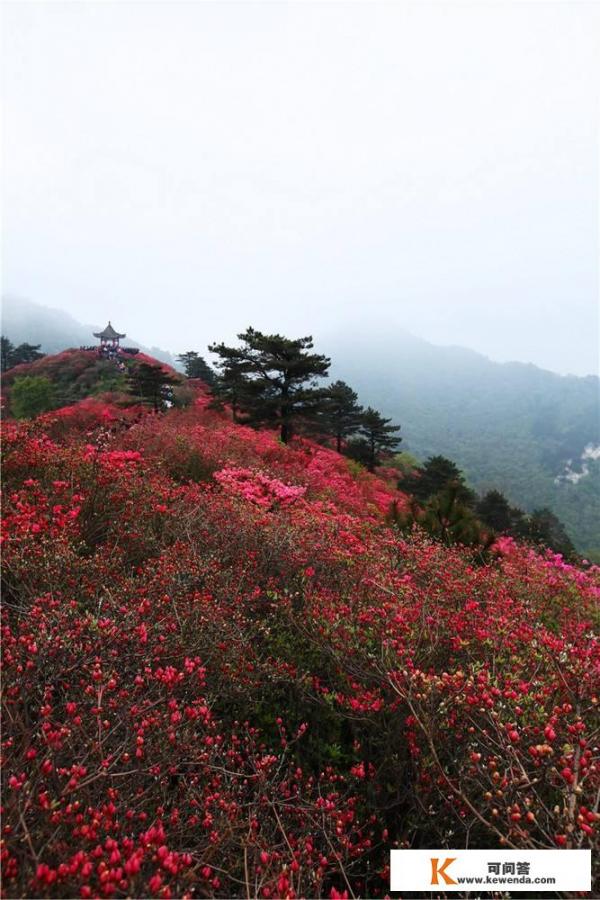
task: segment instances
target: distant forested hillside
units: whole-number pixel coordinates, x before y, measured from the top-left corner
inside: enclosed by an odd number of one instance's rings
[[[563,376],[522,363],[496,363],[475,352],[460,347],[440,347],[390,327],[384,337],[343,335],[317,341],[318,348],[332,357],[331,379],[344,378],[358,393],[361,404],[370,404],[402,426],[403,449],[422,459],[441,453],[458,462],[471,485],[482,492],[496,487],[513,503],[529,512],[540,507],[550,507],[563,522],[579,551],[600,562],[600,465],[599,378]],[[41,343],[43,350],[52,354],[69,347],[91,344],[93,327],[82,325],[66,313],[26,301],[5,298],[2,311],[2,331],[15,343]],[[128,337],[128,342],[175,366],[171,353],[143,346]],[[117,319],[119,327],[130,327]]]
[[[347,380],[359,394],[362,403],[374,403],[385,414],[402,424],[403,448],[422,459],[437,453],[453,458],[465,472],[469,482],[481,491],[496,487],[513,502],[529,511],[541,506],[550,506],[564,523],[580,551],[600,558],[600,459],[596,448],[600,445],[599,412],[599,378],[564,376],[519,363],[499,364],[465,348],[436,346],[402,332],[375,341],[372,337],[338,338],[324,342],[324,350],[333,357],[332,375]]]
[[[89,325],[83,324],[64,311],[47,307],[21,297],[5,296],[2,300],[2,332],[15,344],[27,343],[40,344],[43,352],[51,354],[59,353],[66,349],[89,345],[96,342],[91,334],[106,326],[106,321]],[[127,345],[137,347],[155,358],[176,367],[176,362],[169,352],[156,347],[147,347],[137,342],[133,336],[127,334]],[[111,317],[116,325],[126,331],[128,327],[126,309],[121,314],[118,308],[107,312],[107,319]]]

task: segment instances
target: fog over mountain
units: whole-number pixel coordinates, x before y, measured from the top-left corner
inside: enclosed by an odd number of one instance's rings
[[[598,372],[598,165],[599,5],[586,3],[127,3],[4,4],[3,95],[4,290],[64,309],[84,322],[118,321],[146,344],[158,343],[175,351],[233,335],[250,323],[263,330],[324,336],[345,331],[350,322],[375,341],[385,322],[437,343],[472,347],[499,361],[531,362],[557,372],[583,374]]]
[[[342,333],[330,332],[317,342],[317,349],[332,356],[331,377],[347,380],[359,394],[361,403],[372,405],[402,425],[402,448],[423,460],[432,455],[443,454],[458,462],[472,485],[481,492],[499,487],[512,502],[530,511],[547,505],[559,515],[580,550],[600,559],[600,422],[598,402],[600,382],[597,376],[562,376],[529,364],[495,362],[478,353],[461,347],[437,346],[384,322],[378,335],[361,333],[348,328]],[[47,353],[93,343],[98,324],[85,326],[66,313],[14,298],[5,298],[1,329],[14,342],[39,342]],[[137,324],[119,319],[113,323],[128,332],[127,343],[136,345]],[[190,335],[187,347],[206,354],[207,336]],[[155,356],[173,364],[174,359],[168,350],[141,346]]]
[[[498,363],[468,349],[454,346],[435,346],[408,333],[384,329],[377,338],[356,333],[331,337],[324,347],[333,358],[332,377],[346,379],[359,394],[362,403],[373,405],[402,425],[402,448],[422,459],[440,453],[458,462],[471,484],[482,492],[496,487],[528,511],[547,505],[559,515],[582,551],[600,550],[600,381],[597,376],[562,376],[527,363]]]
[[[40,345],[42,352],[50,354],[58,353],[65,349],[96,344],[97,340],[93,335],[107,325],[106,318],[91,324],[84,324],[69,313],[61,309],[51,308],[22,297],[8,295],[3,297],[0,311],[2,333],[10,338],[13,344],[28,343]],[[174,356],[160,347],[144,345],[137,340],[135,333],[131,334],[127,332],[127,345],[136,347],[172,365],[177,364]],[[120,323],[116,318],[113,323],[120,328]]]
[[[597,546],[598,381],[588,376],[598,373],[598,151],[600,7],[595,4],[161,3],[9,4],[4,7],[3,280],[5,328],[11,340],[40,342],[48,352],[92,342],[91,333],[109,320],[129,338],[162,358],[231,339],[248,326],[292,336],[312,334],[319,349],[332,355],[334,375],[345,378],[373,405],[402,423],[405,447],[421,457],[440,452],[454,458],[477,488],[495,485],[529,508],[545,504],[558,511],[582,547]]]

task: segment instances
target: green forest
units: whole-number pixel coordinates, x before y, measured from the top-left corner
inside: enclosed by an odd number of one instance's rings
[[[497,363],[464,348],[435,346],[403,333],[384,340],[337,340],[326,346],[335,360],[334,375],[349,380],[366,403],[376,402],[383,413],[402,422],[403,448],[422,460],[439,453],[456,461],[471,485],[481,493],[497,487],[510,501],[528,511],[549,506],[565,525],[579,551],[596,560],[600,559],[600,460],[585,460],[586,473],[574,483],[564,477],[570,460],[570,470],[581,475],[583,467],[581,456],[587,446],[597,447],[600,442],[599,415],[599,378],[563,376],[521,363]]]

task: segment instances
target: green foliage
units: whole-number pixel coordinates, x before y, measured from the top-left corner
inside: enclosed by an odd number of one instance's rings
[[[420,466],[420,463],[416,456],[406,451],[403,452],[397,453],[388,461],[388,465],[393,468],[396,468],[403,476],[407,475]]]
[[[423,467],[414,474],[403,480],[402,487],[420,500],[425,500],[447,486],[452,481],[464,481],[462,474],[454,462],[442,456],[438,455],[429,458]]]
[[[127,381],[129,391],[132,396],[140,399],[144,403],[150,405],[156,412],[165,409],[169,403],[173,403],[173,396],[172,387],[178,382],[160,366],[143,362],[130,367]]]
[[[535,510],[529,518],[528,527],[528,536],[532,541],[551,548],[565,557],[572,560],[577,558],[576,551],[562,523],[550,509],[543,509]]]
[[[550,507],[560,518],[577,547],[584,556],[600,564],[600,459],[591,459],[586,462],[587,472],[576,483],[563,478],[557,483],[553,484],[554,492],[545,505]]]
[[[14,347],[11,341],[5,336],[3,334],[0,338],[0,369],[3,374],[10,366],[10,357]]]
[[[177,356],[177,360],[182,364],[187,378],[199,378],[209,385],[214,385],[216,378],[215,373],[202,357],[196,351],[188,351]]]
[[[369,407],[360,414],[358,430],[360,436],[349,443],[348,451],[350,456],[367,466],[368,470],[372,472],[381,461],[382,454],[391,452],[402,440],[396,433],[400,430],[400,426],[390,425],[391,419],[385,418],[372,407]]]
[[[345,382],[338,380],[327,386],[322,393],[321,408],[319,418],[319,424],[326,432],[335,438],[337,453],[341,452],[342,442],[357,430],[361,424],[362,408],[358,403],[357,394]]]
[[[43,377],[52,383],[55,397],[54,407],[67,406],[87,397],[109,392],[122,394],[126,389],[125,374],[119,370],[113,361],[102,359],[95,353],[79,351],[67,351],[55,356],[46,356],[34,362],[27,371],[27,375]],[[17,370],[10,370],[4,374],[3,379],[11,410],[12,406],[10,400],[15,382],[20,377]]]
[[[220,366],[220,371],[212,387],[213,399],[210,404],[213,409],[223,410],[226,404],[231,408],[234,423],[240,422],[240,416],[243,408],[249,405],[244,401],[249,392],[249,386],[246,379],[247,365],[229,358],[226,363]]]
[[[512,507],[501,492],[493,489],[477,500],[475,493],[466,485],[464,476],[455,463],[445,457],[437,456],[429,459],[424,466],[400,478],[399,487],[411,497],[408,510],[400,512],[397,507],[390,512],[389,522],[409,531],[416,523],[433,537],[449,546],[456,543],[468,546],[490,546],[496,534],[504,534],[535,545],[549,548],[570,560],[578,560],[578,555],[562,523],[549,509],[541,509],[528,516],[518,507]]]
[[[48,379],[40,376],[25,376],[16,379],[12,387],[11,396],[11,408],[13,415],[17,418],[32,418],[56,407],[56,397],[54,387]]]
[[[343,453],[354,463],[368,469],[370,464],[370,448],[368,442],[363,438],[353,437],[348,441]]]
[[[429,497],[422,506],[413,498],[407,509],[401,511],[396,504],[391,510],[387,521],[405,531],[411,531],[416,524],[433,538],[447,546],[460,545],[479,549],[483,553],[492,545],[495,535],[493,530],[485,527],[471,507],[464,499],[461,483],[455,480],[447,484],[443,489]]]
[[[348,457],[347,462],[348,470],[353,477],[356,478],[360,475],[364,473],[365,469],[364,465],[357,459],[351,458],[353,457]]]
[[[399,480],[399,488],[414,496],[418,501],[423,502],[452,486],[456,489],[457,495],[463,503],[470,505],[474,502],[474,493],[466,486],[464,477],[462,473],[454,462],[442,456],[438,455],[429,458],[424,465],[410,472]]]
[[[216,387],[217,396],[224,402],[232,403],[235,419],[240,409],[251,424],[278,424],[281,440],[287,444],[299,419],[315,417],[322,409],[322,393],[316,389],[316,379],[326,376],[331,361],[325,356],[309,352],[313,346],[312,336],[290,339],[277,334],[266,335],[250,327],[238,336],[242,346],[230,348],[224,344],[213,344],[208,349],[219,357],[218,366],[220,374]]]
[[[15,347],[10,340],[4,336],[0,336],[0,366],[3,373],[18,365],[30,363],[42,358],[44,354],[40,352],[40,344],[34,345],[27,343],[23,343]]]
[[[424,511],[424,516],[421,523],[427,532],[448,546],[455,544],[461,544],[467,546],[490,545],[493,539],[493,534],[485,531],[472,509],[464,500],[464,494],[461,483],[456,480],[448,484],[440,491],[429,498]]]
[[[480,520],[499,533],[507,533],[514,534],[519,532],[522,528],[523,514],[521,510],[511,507],[507,500],[502,493],[496,490],[490,490],[477,503],[476,510]]]
[[[547,506],[559,517],[579,550],[590,558],[600,552],[600,461],[589,464],[590,474],[573,483],[561,478],[570,458],[575,468],[585,447],[600,443],[599,378],[564,376],[519,363],[500,364],[465,349],[434,346],[409,335],[393,334],[387,344],[379,340],[377,353],[373,353],[373,341],[365,339],[364,346],[331,347],[336,363],[333,376],[347,379],[358,392],[362,402],[375,404],[385,416],[401,416],[404,446],[422,460],[437,453],[456,461],[471,486],[483,494],[495,487],[504,494],[509,502],[529,512]]]

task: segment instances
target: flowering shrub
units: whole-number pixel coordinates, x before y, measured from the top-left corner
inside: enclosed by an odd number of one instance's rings
[[[269,477],[263,473],[239,467],[237,468],[225,468],[215,473],[213,478],[230,491],[259,506],[272,509],[277,506],[289,506],[305,494],[306,487],[287,485],[277,479]]]
[[[269,432],[252,432],[207,407],[203,391],[198,403],[159,416],[110,406],[60,411],[31,423],[4,426],[3,791],[1,863],[5,896],[68,897],[384,897],[389,890],[389,849],[408,846],[597,847],[599,774],[597,626],[600,572],[568,565],[556,554],[539,555],[513,541],[498,541],[484,565],[466,549],[441,547],[418,532],[402,537],[384,521],[390,505],[407,502],[388,479],[357,471],[333,451],[300,439],[282,447]]]
[[[3,373],[2,380],[3,399],[6,407],[15,415],[20,414],[14,403],[15,384],[26,378],[49,383],[51,389],[50,400],[45,409],[61,408],[53,412],[54,417],[66,407],[71,412],[63,414],[77,419],[94,412],[94,406],[103,400],[108,400],[108,405],[123,407],[132,406],[132,398],[128,394],[128,386],[124,364],[136,369],[143,363],[158,365],[165,374],[183,382],[183,377],[167,364],[153,359],[140,352],[132,357],[125,355],[119,360],[120,366],[114,360],[100,357],[96,349],[78,350],[71,349],[58,354],[45,356],[31,363],[20,364]]]

